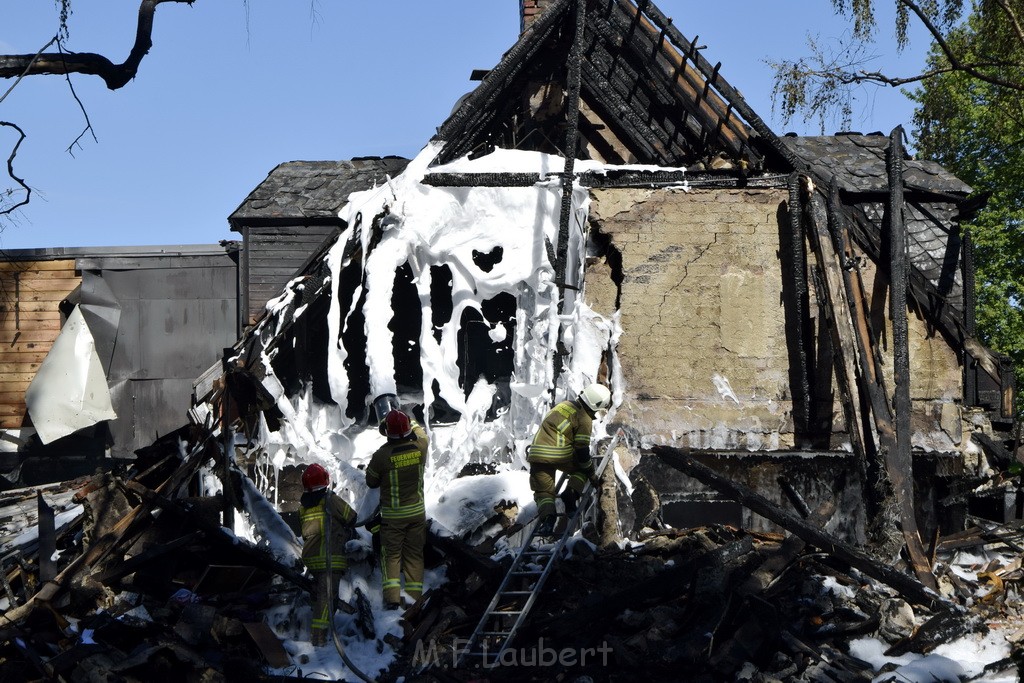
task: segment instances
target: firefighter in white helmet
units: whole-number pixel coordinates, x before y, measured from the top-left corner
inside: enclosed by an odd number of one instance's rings
[[[562,496],[568,514],[574,512],[580,495],[588,480],[594,478],[594,469],[590,453],[592,422],[598,412],[606,411],[611,406],[611,396],[607,387],[598,383],[588,385],[575,399],[562,401],[549,411],[538,430],[528,451],[527,459],[530,465],[530,483],[538,509],[537,536],[550,536],[553,532],[556,509],[555,505],[557,472],[561,470],[570,474],[567,487]]]

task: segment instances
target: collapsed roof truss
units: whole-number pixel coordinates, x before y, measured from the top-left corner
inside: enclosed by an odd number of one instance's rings
[[[579,53],[581,77],[579,129],[582,139],[578,147],[593,150],[607,161],[680,167],[720,155],[760,170],[770,160],[791,160],[770,130],[719,73],[719,66],[706,61],[695,41],[688,41],[649,0],[555,0],[439,129],[436,139],[447,142],[437,161],[444,163],[465,155],[484,153],[495,147],[534,149],[565,154],[567,127],[565,93],[553,86],[565,81],[567,60]],[[585,13],[579,48],[572,50],[577,6]],[[546,112],[529,111],[547,97]],[[577,148],[575,156],[588,156]]]

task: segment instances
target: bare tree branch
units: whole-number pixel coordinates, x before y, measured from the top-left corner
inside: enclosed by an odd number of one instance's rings
[[[99,142],[96,136],[87,112],[83,104],[75,91],[73,84],[70,77],[70,73],[65,72],[65,77],[70,91],[77,104],[82,112],[86,122],[86,127],[67,148],[66,152],[74,156],[73,149],[79,142],[86,133],[91,133],[94,142]],[[58,43],[58,50],[63,54],[59,41]]]
[[[0,126],[12,128],[18,132],[20,137],[13,147],[10,155],[7,160],[7,168],[9,177],[18,183],[25,190],[25,195],[22,200],[6,208],[0,209],[0,215],[8,215],[21,206],[28,204],[31,193],[31,189],[24,181],[24,180],[15,174],[13,163],[21,143],[26,137],[24,131],[17,125],[13,123],[5,121],[0,121]],[[5,193],[9,196],[13,194],[14,190],[10,189]]]
[[[26,68],[26,70],[19,74],[16,80],[0,98],[0,102],[3,102],[6,98],[28,73],[27,72],[28,70],[43,53],[48,48],[53,44],[58,42],[58,37],[54,36],[37,52]]]
[[[195,0],[140,0],[139,17],[135,42],[127,59],[121,64],[114,64],[105,56],[93,53],[45,53],[33,55],[0,55],[0,78],[10,78],[27,75],[80,73],[99,76],[111,90],[119,89],[133,79],[143,58],[152,47],[153,18],[157,5],[167,2],[172,2],[192,5]]]

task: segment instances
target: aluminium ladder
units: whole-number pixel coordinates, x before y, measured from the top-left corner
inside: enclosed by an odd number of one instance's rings
[[[532,542],[535,536],[537,525],[535,521],[507,573],[458,658],[456,666],[462,667],[470,657],[485,667],[498,665],[502,655],[511,645],[516,635],[542,591],[545,583],[559,560],[567,540],[574,535],[596,502],[593,485],[588,481],[580,496],[576,510],[567,522],[556,542],[533,547]],[[615,435],[594,472],[600,478],[623,434],[621,428]],[[567,476],[564,472],[555,490],[560,489]]]

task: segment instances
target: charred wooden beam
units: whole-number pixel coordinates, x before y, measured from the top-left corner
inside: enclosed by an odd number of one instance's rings
[[[989,457],[993,464],[1000,468],[1005,469],[1011,466],[1015,461],[1013,454],[1001,444],[992,439],[991,437],[981,432],[976,431],[971,433],[971,440],[981,446],[984,453]]]
[[[586,171],[576,174],[580,184],[589,188],[654,188],[680,186],[684,185],[693,188],[732,188],[741,187],[763,189],[779,189],[787,187],[787,176],[772,174],[755,177],[741,177],[731,170],[715,173],[696,173],[679,170],[666,169],[654,171],[611,170],[598,172]],[[424,184],[437,187],[529,187],[548,181],[552,174],[543,176],[533,173],[429,173],[422,179]]]
[[[616,96],[626,104],[646,128],[657,130],[667,149],[671,150],[676,142],[686,150],[693,146],[681,134],[684,127],[695,140],[712,124],[710,118],[702,123],[703,117],[696,115],[700,110],[700,102],[695,103],[692,97],[681,97],[679,93],[663,85],[664,80],[653,63],[616,62],[616,56],[622,52],[620,26],[615,27],[592,22],[590,27],[600,42],[595,41],[590,50],[589,58],[597,67],[604,78],[604,82],[614,89]],[[638,54],[650,49],[644,40],[634,39],[634,49]],[[742,152],[742,144],[726,145],[735,156]],[[677,124],[676,118],[681,109],[686,115],[682,122]],[[605,91],[598,91],[600,95],[605,95]],[[651,126],[656,118],[657,126]]]
[[[927,315],[938,323],[938,328],[955,348],[965,343],[967,336],[963,317],[964,313],[963,309],[953,304],[937,293],[934,287],[920,270],[914,268],[909,271],[908,294]],[[882,262],[886,259],[880,248],[881,240],[873,220],[866,212],[863,206],[846,204],[843,210],[850,222],[851,232],[859,247],[876,262]]]
[[[919,581],[887,565],[784,510],[759,494],[719,474],[709,467],[698,462],[680,449],[664,446],[655,446],[652,451],[667,464],[687,474],[778,525],[828,554],[848,564],[869,576],[895,589],[909,601],[935,609],[955,610],[960,609]]]
[[[896,423],[896,453],[894,462],[906,472],[911,472],[911,418],[910,375],[907,308],[907,284],[908,270],[906,225],[904,219],[902,126],[897,126],[890,135],[890,143],[886,151],[886,159],[890,191],[888,211],[890,266],[890,315],[893,331],[894,404]],[[913,481],[909,476],[904,483],[906,490],[897,494],[913,501]]]
[[[784,494],[797,511],[802,517],[807,518],[811,515],[811,511],[805,500],[800,495],[789,481],[783,476],[779,476],[777,480]]]
[[[812,341],[807,329],[810,323],[808,312],[809,299],[801,181],[799,175],[795,173],[790,176],[788,183],[788,248],[782,251],[784,270],[788,275],[783,285],[783,293],[791,311],[787,316],[787,331],[792,331],[789,345],[791,364],[791,390],[793,398],[793,419],[798,448],[804,445],[810,432],[811,398],[809,352]]]
[[[471,124],[472,119],[487,109],[502,94],[505,84],[519,75],[522,70],[532,57],[544,48],[548,38],[562,23],[565,15],[575,0],[555,0],[526,30],[520,39],[502,58],[499,63],[463,103],[442,125],[434,139],[447,142],[438,157],[438,162],[443,163],[462,156],[465,149],[472,145],[474,128]]]
[[[39,546],[38,555],[39,577],[40,583],[45,583],[52,580],[57,574],[56,565],[53,558],[56,550],[56,538],[55,521],[53,508],[46,503],[40,491],[37,495],[38,523],[38,540]]]
[[[968,623],[963,614],[951,611],[942,611],[932,617],[917,629],[913,636],[893,645],[885,652],[886,656],[898,657],[910,652],[921,653],[926,653],[943,643],[959,638],[968,632]]]
[[[586,0],[577,0],[575,10],[575,31],[569,57],[568,90],[566,108],[566,120],[567,124],[559,220],[554,268],[554,279],[559,291],[557,311],[560,320],[565,307],[565,299],[567,284],[568,249],[572,216],[572,197],[575,183],[574,166],[579,140],[580,93],[582,74],[584,28],[586,20]],[[553,374],[555,385],[562,372],[565,348],[562,342],[563,324],[559,322],[556,348],[553,355]]]
[[[108,584],[116,581],[131,573],[164,556],[196,541],[204,535],[199,531],[194,531],[172,541],[155,545],[123,561],[104,571],[92,575],[92,579],[100,583]]]
[[[531,187],[548,179],[546,177],[542,177],[535,173],[513,173],[428,173],[422,180],[423,184],[438,187]]]
[[[701,120],[704,130],[713,130],[721,121],[724,127],[719,132],[726,147],[735,155],[742,156],[748,144],[749,131],[739,119],[731,115],[730,102],[719,96],[719,85],[721,80],[715,68],[708,74],[703,74],[686,63],[684,55],[688,50],[658,50],[651,63],[643,66],[659,81],[666,76],[672,76],[671,82],[677,85],[679,91],[672,94],[673,99],[679,102],[687,112]],[[638,55],[646,54],[662,34],[671,38],[671,20],[667,18],[660,24],[647,20],[658,10],[652,6],[636,8],[626,0],[617,0],[623,16],[642,18],[642,32],[633,40],[636,44],[635,50]],[[694,51],[693,62],[701,58],[698,52]],[[681,92],[687,93],[688,97],[680,97]]]
[[[890,495],[894,497],[895,507],[899,512],[900,526],[911,564],[919,580],[930,588],[937,589],[937,583],[931,571],[931,566],[919,534],[914,505],[912,478],[912,465],[908,448],[905,460],[900,456],[891,399],[885,386],[880,355],[870,323],[870,313],[858,264],[838,195],[838,186],[834,182],[830,185],[828,203],[829,227],[838,252],[843,255],[846,266],[843,271],[846,292],[856,331],[864,393],[869,401],[882,462],[878,469],[876,482],[883,500]],[[889,506],[883,502],[877,536],[882,537],[883,529],[893,528],[888,514]]]
[[[787,537],[782,543],[779,548],[769,555],[750,575],[738,588],[738,592],[742,595],[754,595],[762,592],[802,553],[806,546],[806,540],[794,534]],[[811,512],[807,515],[809,524],[822,528],[835,512],[836,508],[835,500],[826,500],[816,511]]]
[[[839,386],[847,431],[862,473],[866,471],[866,464],[869,458],[869,434],[865,432],[866,421],[861,411],[857,375],[859,360],[852,319],[843,289],[842,265],[828,229],[828,217],[824,202],[818,193],[812,190],[808,198],[808,216],[813,246],[816,253],[816,266],[820,273],[818,280],[825,290],[818,293],[818,299],[825,307],[827,315],[831,322],[830,329],[834,364]],[[868,480],[864,477],[865,487]]]

